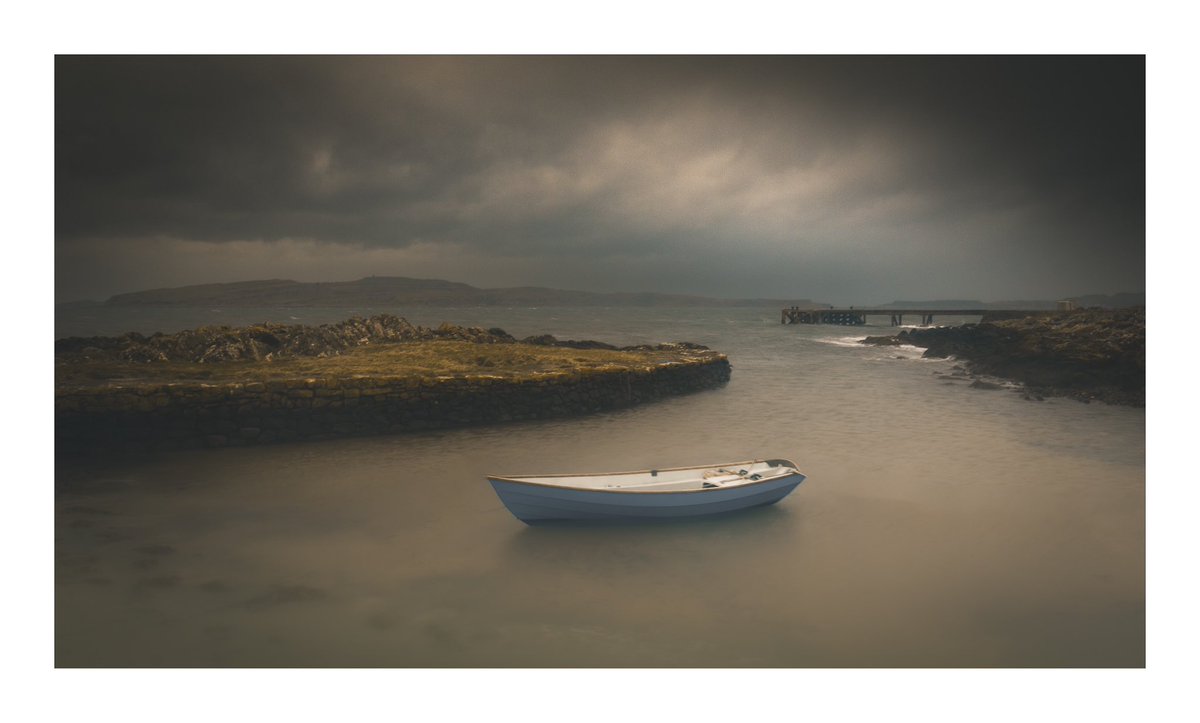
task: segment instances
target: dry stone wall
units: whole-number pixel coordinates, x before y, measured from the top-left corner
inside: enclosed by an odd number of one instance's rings
[[[567,416],[625,407],[669,396],[716,387],[728,381],[732,370],[726,357],[714,353],[707,357],[637,369],[542,374],[516,379],[487,376],[420,378],[415,377],[313,378],[226,384],[188,382],[65,389],[56,390],[56,441],[58,453],[233,446],[390,433]]]

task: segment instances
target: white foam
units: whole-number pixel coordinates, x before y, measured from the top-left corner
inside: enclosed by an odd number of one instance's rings
[[[885,349],[894,357],[902,357],[906,359],[916,359],[921,360],[925,359],[923,356],[925,348],[907,345],[882,347],[880,348]]]
[[[849,336],[845,337],[826,337],[813,339],[818,342],[837,346],[861,348],[864,346],[860,343],[867,337],[863,336]]]
[[[943,358],[927,358],[923,356],[925,348],[906,344],[893,346],[889,345],[882,346],[866,345],[860,343],[868,337],[862,336],[846,336],[844,337],[825,337],[813,339],[815,341],[834,346],[863,349],[875,352],[873,356],[876,360],[886,360],[901,359],[928,362],[937,362],[952,361],[953,357]]]

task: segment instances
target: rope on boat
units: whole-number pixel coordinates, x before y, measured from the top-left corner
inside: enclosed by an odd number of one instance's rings
[[[731,470],[723,468],[705,471],[702,475],[702,479],[710,479],[721,476],[735,476],[756,481],[762,478],[762,474],[749,474],[748,470]]]
[[[719,476],[726,476],[730,475],[742,477],[746,476],[749,472],[746,470],[738,470],[736,471],[723,468],[717,468],[719,469],[705,471],[702,476],[705,479],[707,479]]]

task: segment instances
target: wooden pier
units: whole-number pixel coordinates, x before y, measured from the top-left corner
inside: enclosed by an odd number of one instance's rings
[[[1037,313],[1029,310],[959,309],[909,309],[845,308],[811,308],[792,307],[781,310],[781,324],[805,324],[866,325],[866,316],[890,316],[892,326],[901,326],[904,322],[904,316],[920,316],[920,323],[924,326],[932,324],[935,316],[981,316],[987,313]]]

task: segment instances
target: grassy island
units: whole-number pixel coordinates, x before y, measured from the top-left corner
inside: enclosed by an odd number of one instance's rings
[[[365,378],[483,378],[512,380],[541,375],[588,374],[646,369],[668,363],[683,363],[709,358],[713,354],[665,345],[652,349],[628,350],[586,349],[518,343],[498,344],[435,340],[391,343],[359,347],[329,357],[293,357],[267,361],[256,360],[209,363],[176,361],[159,363],[101,360],[88,363],[62,364],[56,370],[56,384],[60,389],[95,386],[137,386],[191,382],[218,384],[277,381],[312,377],[350,379]]]
[[[729,380],[730,366],[725,355],[688,343],[617,347],[596,341],[562,341],[548,335],[517,340],[501,330],[444,326],[434,329],[413,326],[398,317],[382,316],[314,327],[269,325],[239,328],[211,327],[169,335],[75,338],[56,341],[56,421],[60,451],[221,446],[386,433],[572,415],[617,408],[716,386]]]

